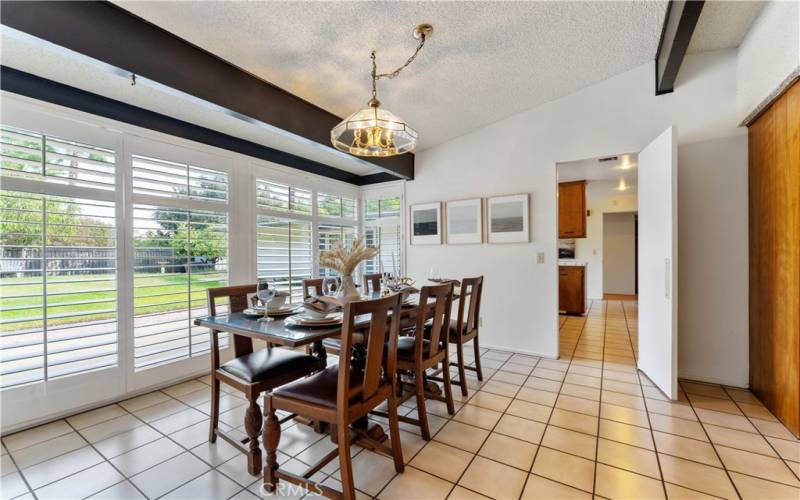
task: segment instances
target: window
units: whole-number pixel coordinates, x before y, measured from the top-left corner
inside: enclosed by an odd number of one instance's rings
[[[225,172],[157,159],[133,155],[133,231],[134,365],[137,370],[203,354],[210,349],[209,330],[192,325],[194,318],[208,314],[206,292],[208,288],[226,286],[228,282],[228,216],[226,204],[228,197],[228,177]],[[227,345],[227,339],[221,337],[222,346]],[[226,311],[224,303],[217,313]]]
[[[2,184],[14,187],[16,178],[35,183],[19,185],[21,189],[5,189],[0,192],[0,313],[0,387],[5,388],[52,379],[118,365],[116,216],[112,190],[115,186],[115,155],[111,150],[2,126]],[[65,195],[76,186],[81,197]],[[27,186],[34,186],[35,193],[22,190]]]
[[[307,215],[311,215],[312,211],[312,198],[310,190],[301,189],[271,182],[257,178],[256,185],[256,199],[257,207],[276,211],[293,213]]]
[[[0,172],[3,176],[29,179],[58,184],[64,184],[106,190],[113,190],[115,186],[115,161],[114,152],[108,149],[101,148],[4,126],[0,130],[2,149],[2,162]]]
[[[400,212],[401,208],[401,197],[386,197],[388,198],[368,199],[365,203],[365,212],[364,227],[365,243],[369,246],[376,246],[380,248],[379,254],[374,258],[365,262],[365,273],[389,272],[398,275],[402,275],[401,264],[401,257],[402,241]]]
[[[317,204],[318,216],[323,217],[342,218],[355,219],[357,212],[357,201],[353,198],[321,193],[317,193]]]
[[[293,303],[302,301],[302,279],[313,277],[313,265],[312,228],[310,221],[296,221],[264,215],[257,215],[257,274],[259,278],[269,278],[274,280],[278,289],[289,292]]]
[[[347,226],[328,224],[318,224],[318,247],[320,252],[334,248],[335,245],[341,241],[345,247],[349,247],[356,238],[356,228],[352,226]],[[339,276],[337,272],[327,268],[320,268],[320,276],[327,277]]]

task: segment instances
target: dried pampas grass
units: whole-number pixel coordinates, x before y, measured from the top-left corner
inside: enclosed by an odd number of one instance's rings
[[[375,257],[378,253],[379,249],[375,247],[367,247],[364,243],[363,235],[354,240],[350,248],[346,249],[340,240],[334,248],[320,253],[320,267],[332,269],[343,276],[351,276],[360,262]]]

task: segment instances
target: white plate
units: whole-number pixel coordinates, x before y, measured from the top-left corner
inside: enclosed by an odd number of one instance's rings
[[[292,316],[286,319],[287,324],[293,324],[305,326],[324,326],[342,324],[342,319],[341,315],[337,315],[324,318],[311,318],[301,315],[296,316]]]

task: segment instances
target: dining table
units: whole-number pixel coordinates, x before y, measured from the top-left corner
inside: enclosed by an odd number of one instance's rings
[[[237,342],[249,339],[266,342],[268,346],[281,346],[289,348],[300,348],[311,346],[311,353],[326,362],[327,352],[323,343],[324,339],[340,337],[342,330],[342,323],[328,326],[307,326],[285,321],[290,317],[303,311],[299,303],[297,312],[290,316],[274,317],[269,321],[264,321],[258,316],[238,312],[199,317],[193,321],[196,326],[205,327],[217,332],[233,334],[235,352]],[[418,296],[416,300],[406,300],[401,305],[401,328],[414,325],[419,311]],[[370,422],[365,418],[359,425],[374,439],[380,442],[385,441],[387,437],[381,426]],[[357,335],[354,339],[355,344],[352,355],[353,364],[366,357],[365,350],[366,346],[363,342],[359,343]],[[370,315],[356,316],[354,326],[356,330],[368,330],[371,320]],[[363,301],[381,297],[382,293],[377,291],[361,297]],[[324,426],[314,422],[303,422],[313,426],[319,432],[324,432]],[[434,314],[432,308],[424,308],[426,316]],[[438,391],[439,386],[430,381],[431,390]]]

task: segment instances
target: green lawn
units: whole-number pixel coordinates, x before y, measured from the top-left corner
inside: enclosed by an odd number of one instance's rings
[[[116,275],[81,275],[48,277],[47,315],[49,325],[75,323],[104,319],[113,317],[117,308]],[[43,302],[41,277],[29,278],[0,278],[0,331],[4,332],[40,327]],[[134,275],[134,313],[138,315],[185,309],[189,296],[189,276],[185,274],[167,274],[150,273]],[[202,307],[206,301],[205,288],[225,286],[227,277],[225,271],[193,274],[191,280],[191,299],[193,307]],[[27,319],[31,321],[7,323]]]

